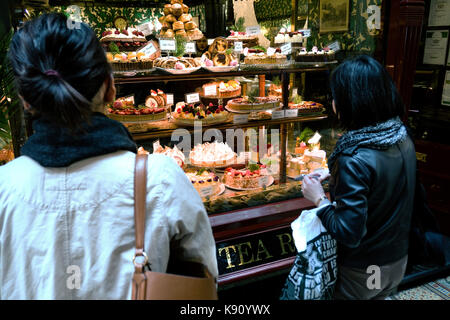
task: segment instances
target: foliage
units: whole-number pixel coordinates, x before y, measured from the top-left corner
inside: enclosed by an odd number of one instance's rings
[[[238,32],[245,32],[246,30],[244,26],[245,22],[245,18],[244,17],[240,17],[236,22],[235,25],[234,25],[229,28],[233,31]]]
[[[299,140],[302,141],[307,141],[312,137],[313,137],[315,132],[311,129],[309,127],[305,127],[305,128],[301,133],[299,137]]]
[[[176,49],[175,54],[174,52],[175,57],[182,57],[184,54],[185,53],[186,41],[185,37],[178,35],[175,36],[176,44]]]

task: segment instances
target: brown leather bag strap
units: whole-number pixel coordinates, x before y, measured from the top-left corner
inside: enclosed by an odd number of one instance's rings
[[[134,185],[134,205],[135,227],[135,231],[136,251],[135,256],[145,256],[147,262],[147,258],[144,252],[145,221],[146,214],[147,176],[147,170],[148,154],[139,154],[139,152],[136,156],[135,170]]]

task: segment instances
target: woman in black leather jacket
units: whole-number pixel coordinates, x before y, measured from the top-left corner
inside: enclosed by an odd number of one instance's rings
[[[404,108],[396,88],[386,70],[375,60],[368,56],[359,56],[340,65],[331,75],[331,87],[333,98],[333,109],[346,133],[338,141],[333,152],[328,161],[331,176],[329,185],[332,204],[325,196],[320,180],[312,177],[305,177],[303,184],[304,196],[315,203],[320,208],[317,214],[326,229],[338,241],[338,277],[335,290],[335,299],[384,299],[394,291],[404,276],[407,262],[408,241],[414,197],[416,164],[414,145],[400,119],[404,113]]]

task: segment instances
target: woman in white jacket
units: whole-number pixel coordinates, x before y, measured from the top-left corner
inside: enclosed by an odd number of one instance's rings
[[[28,23],[13,36],[9,55],[17,83],[18,92],[26,110],[34,116],[33,133],[22,149],[22,156],[0,168],[0,299],[131,299],[131,281],[134,268],[132,261],[135,247],[134,214],[134,170],[136,146],[127,130],[118,122],[108,119],[103,113],[105,103],[114,101],[115,89],[110,67],[94,32],[84,23],[78,28],[69,28],[64,14],[46,14]],[[214,277],[218,276],[215,244],[210,224],[200,197],[184,173],[173,160],[164,156],[150,155],[148,164],[145,248],[153,271],[166,272],[170,255],[182,260],[202,262]]]

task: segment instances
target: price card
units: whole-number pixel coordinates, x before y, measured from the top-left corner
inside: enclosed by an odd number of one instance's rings
[[[238,41],[234,42],[234,51],[238,53],[241,53],[243,50],[243,42],[241,41]]]
[[[281,52],[283,55],[287,55],[292,53],[292,43],[288,43],[282,46],[281,47]]]
[[[262,176],[259,180],[258,182],[260,187],[264,187],[268,186],[269,182],[269,176]]]
[[[199,189],[200,196],[203,198],[214,195],[213,188],[212,186],[207,186],[209,187],[206,187]]]
[[[293,117],[297,117],[298,115],[298,109],[292,109],[288,110],[285,110],[285,117],[289,118]]]
[[[272,112],[272,118],[273,120],[277,119],[281,119],[285,117],[285,110],[277,110]]]
[[[152,24],[149,22],[142,24],[137,26],[137,30],[143,33],[145,37],[152,34]]]
[[[335,51],[336,52],[340,50],[340,46],[339,41],[334,41],[336,42],[333,42],[327,45],[328,48]]]
[[[197,52],[196,47],[196,46],[195,42],[187,42],[185,46],[185,53],[190,54],[195,54]]]
[[[195,103],[200,101],[199,93],[189,93],[191,94],[187,94],[185,95],[186,101],[186,103],[190,104],[191,103]]]
[[[153,42],[151,42],[143,48],[138,51],[139,52],[144,52],[146,56],[147,55],[152,55],[157,52],[157,50],[154,45]]]
[[[252,36],[260,34],[261,30],[260,26],[250,26],[252,27],[247,27],[246,30],[246,34],[250,36]]]
[[[167,105],[173,105],[174,103],[174,95],[172,94],[166,94]]]
[[[211,85],[204,87],[204,95],[207,96],[217,96],[217,87],[214,83],[214,85]]]
[[[310,37],[311,33],[311,30],[309,29],[302,29],[298,31],[302,32],[304,38],[305,37]]]
[[[241,124],[248,123],[248,116],[250,115],[246,114],[241,114],[243,115],[234,115],[233,119],[233,123],[236,124]]]
[[[214,42],[214,39],[208,39],[207,41],[209,46],[210,45]]]
[[[176,51],[176,44],[175,40],[170,39],[166,39],[166,40],[161,39],[159,40],[160,46],[161,51]]]

